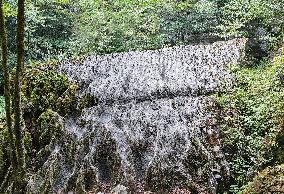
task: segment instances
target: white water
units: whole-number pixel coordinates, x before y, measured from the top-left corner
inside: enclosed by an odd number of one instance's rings
[[[124,185],[136,193],[144,190],[161,191],[165,193],[172,188],[179,186],[185,187],[193,183],[197,184],[200,191],[215,193],[218,188],[224,183],[230,174],[222,148],[218,123],[218,107],[208,94],[228,90],[233,84],[233,79],[227,69],[229,64],[236,63],[241,59],[245,45],[245,39],[235,39],[225,42],[218,42],[208,45],[183,46],[150,51],[124,53],[101,56],[92,56],[80,62],[68,62],[61,64],[58,71],[66,74],[70,80],[77,83],[80,87],[78,94],[78,99],[88,93],[98,99],[98,104],[92,107],[87,107],[78,115],[66,119],[62,137],[66,142],[59,140],[52,142],[48,149],[52,152],[41,169],[31,178],[29,185],[31,193],[36,193],[48,182],[55,193],[61,193],[73,192],[77,193],[86,192],[109,185],[114,188],[118,183]]]

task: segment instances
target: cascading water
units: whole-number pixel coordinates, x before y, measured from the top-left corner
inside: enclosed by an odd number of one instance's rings
[[[210,93],[223,91],[232,87],[233,79],[228,70],[228,65],[242,60],[246,39],[235,39],[206,45],[200,45],[182,46],[150,51],[123,53],[89,57],[80,62],[63,62],[56,71],[66,74],[70,80],[79,85],[78,102],[86,96],[91,96],[93,102],[90,107],[85,107],[82,111],[67,118],[63,118],[56,114],[58,125],[61,130],[61,138],[54,138],[46,148],[47,152],[43,165],[29,181],[28,188],[30,193],[41,193],[51,190],[55,193],[94,193],[99,191],[107,193],[112,189],[122,188],[132,193],[142,193],[148,191],[160,193],[167,193],[176,187],[183,188],[188,188],[193,191],[207,193],[215,193],[224,186],[229,176],[229,169],[223,152],[217,120],[219,116],[218,105],[209,97]]]

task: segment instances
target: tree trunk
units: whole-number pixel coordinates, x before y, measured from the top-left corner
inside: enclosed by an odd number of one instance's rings
[[[23,144],[23,132],[21,124],[22,113],[21,110],[21,86],[22,78],[24,63],[24,0],[18,0],[18,5],[17,26],[17,54],[16,75],[15,80],[14,107],[14,112],[15,118],[14,129],[16,140],[16,147],[18,159],[18,174],[19,182],[22,183],[24,182],[26,172],[25,161],[25,152]]]
[[[10,82],[10,78],[8,66],[8,53],[7,38],[6,34],[4,17],[3,8],[3,4],[2,0],[0,0],[0,34],[1,38],[2,58],[2,68],[4,76],[4,89],[5,103],[6,119],[8,134],[9,135],[10,151],[11,163],[14,170],[16,169],[17,164],[17,160],[15,152],[15,141],[12,129],[11,108],[11,103]]]

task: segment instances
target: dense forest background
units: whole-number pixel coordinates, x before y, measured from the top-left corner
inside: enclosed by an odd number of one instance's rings
[[[35,87],[52,80],[56,87],[48,88],[44,91],[34,90],[30,92],[29,97],[33,100],[35,112],[32,121],[37,119],[55,102],[50,100],[42,101],[46,91],[53,90],[55,100],[69,88],[66,77],[56,75],[52,73],[41,73],[34,75],[30,69],[39,65],[67,60],[80,60],[84,55],[99,54],[106,54],[126,51],[155,49],[179,45],[206,43],[238,37],[248,38],[247,61],[243,66],[234,66],[231,71],[235,74],[237,85],[232,92],[211,95],[217,100],[228,115],[222,125],[224,140],[224,149],[231,153],[228,157],[232,173],[232,178],[228,187],[231,192],[240,193],[259,171],[269,166],[280,165],[284,163],[283,150],[284,86],[284,59],[283,52],[279,48],[283,47],[284,25],[284,0],[136,0],[76,0],[25,0],[25,62],[27,79],[34,76],[32,80]],[[8,63],[13,77],[15,69],[17,51],[16,38],[17,14],[17,2],[13,0],[5,0],[3,6],[7,30],[9,57]],[[5,130],[0,130],[0,172],[6,172],[7,165],[7,151],[4,146],[7,145],[7,136]],[[25,133],[25,144],[27,151],[27,158],[32,158],[33,153],[28,147],[32,144],[30,131]],[[266,169],[256,180],[260,182],[250,187],[254,190],[263,181],[272,182],[263,178],[272,173]],[[0,96],[0,118],[3,124],[5,120],[4,97]],[[3,76],[1,71],[0,78],[0,95],[4,94]],[[28,81],[24,78],[24,90],[32,89],[26,87]],[[278,170],[284,175],[284,169],[283,165]],[[27,159],[27,167],[31,161]],[[234,111],[239,114],[236,118]]]
[[[61,60],[73,56],[89,53],[97,53],[101,54],[134,50],[154,49],[158,48],[207,40],[226,39],[234,37],[254,37],[269,41],[269,48],[279,39],[283,28],[283,1],[249,0],[230,0],[178,1],[158,0],[136,1],[125,0],[109,1],[95,1],[83,0],[79,1],[65,0],[42,0],[32,1],[26,0],[26,35],[26,60],[34,61],[54,59]],[[11,65],[13,62],[13,55],[16,49],[15,43],[16,9],[17,2],[10,0],[3,3],[7,22],[9,46],[11,53]]]

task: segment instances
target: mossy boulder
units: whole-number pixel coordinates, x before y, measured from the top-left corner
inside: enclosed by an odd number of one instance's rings
[[[36,133],[35,136],[37,140],[37,141],[41,147],[45,145],[48,145],[52,139],[53,138],[60,138],[61,134],[62,136],[63,123],[62,119],[63,119],[58,113],[53,111],[50,109],[47,110],[47,111],[41,114],[37,121]]]
[[[34,68],[30,68],[26,70],[23,80],[22,92],[23,100],[23,108],[24,114],[28,117],[37,119],[40,115],[48,109],[58,112],[60,115],[64,116],[71,113],[75,108],[75,95],[77,90],[77,86],[69,81],[67,77],[63,74],[59,74],[53,70],[47,69]]]
[[[246,194],[251,194],[270,193],[284,193],[284,164],[276,166],[267,168],[261,172],[254,178],[252,182],[248,184],[248,185],[243,193]]]
[[[88,94],[81,95],[78,102],[77,107],[77,109],[78,111],[82,111],[84,108],[94,106],[98,104],[98,99],[96,98],[92,95],[87,93]]]
[[[64,118],[76,112],[76,108],[77,104],[76,99],[76,95],[78,87],[77,85],[69,81],[66,75],[58,73],[55,69],[57,68],[56,64],[50,63],[38,64],[35,67],[27,66],[23,75],[21,94],[22,96],[22,107],[25,130],[24,139],[25,147],[27,155],[26,159],[27,161],[27,167],[33,169],[41,165],[50,153],[46,147],[53,142],[54,139],[60,139],[62,130],[62,125]],[[8,146],[0,141],[0,155],[1,163],[3,157],[8,158]],[[14,73],[16,72],[13,72],[11,83],[13,93]],[[2,136],[5,140],[9,139],[5,136]],[[3,153],[2,147],[5,149]],[[5,163],[9,164],[9,160]],[[7,166],[2,167],[7,169]]]

